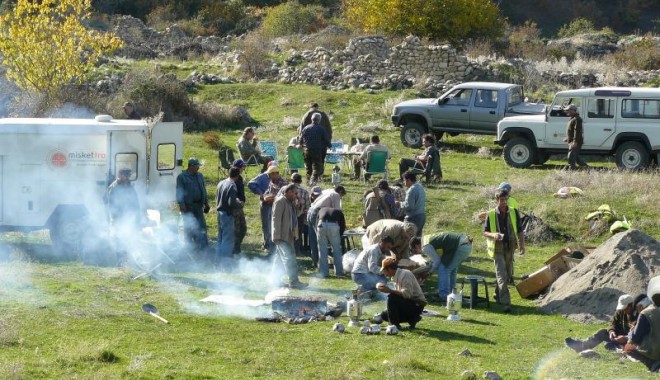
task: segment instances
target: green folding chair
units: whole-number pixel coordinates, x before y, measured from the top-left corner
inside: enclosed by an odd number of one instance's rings
[[[287,158],[286,156],[287,165],[286,169],[289,174],[294,170],[301,170],[305,169],[305,166],[303,150],[294,146],[288,146],[287,149]]]
[[[388,179],[388,175],[387,162],[388,152],[373,151],[368,154],[368,162],[362,176],[363,182],[366,182],[366,175],[376,175],[380,174],[383,175],[384,179]]]

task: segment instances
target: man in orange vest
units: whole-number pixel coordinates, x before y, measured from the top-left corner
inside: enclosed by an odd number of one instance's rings
[[[504,305],[504,313],[511,313],[510,300],[510,296],[508,288],[510,273],[513,273],[513,255],[516,248],[518,248],[521,255],[525,254],[525,245],[522,226],[521,226],[519,213],[517,209],[510,208],[507,203],[509,193],[505,190],[499,189],[496,194],[497,207],[489,212],[485,222],[483,236],[487,238],[488,254],[494,261],[497,282],[496,295],[496,300],[500,303]]]

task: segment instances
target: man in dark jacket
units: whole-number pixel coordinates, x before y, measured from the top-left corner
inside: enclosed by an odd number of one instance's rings
[[[304,155],[307,177],[310,184],[315,184],[320,178],[323,173],[324,162],[325,154],[331,146],[331,140],[326,130],[320,125],[321,117],[319,113],[312,114],[312,124],[306,126],[301,132],[300,145],[304,150]]]
[[[568,144],[568,158],[569,168],[572,170],[576,169],[576,164],[582,167],[588,167],[588,165],[580,155],[581,147],[583,144],[583,121],[577,111],[577,105],[571,104],[564,109],[570,118],[567,127],[566,138],[565,140]]]
[[[231,255],[234,249],[235,241],[235,230],[234,211],[238,208],[242,208],[242,203],[237,196],[237,191],[235,183],[240,174],[240,168],[231,167],[229,171],[229,178],[219,182],[216,191],[217,217],[218,221],[218,232],[217,255],[218,260],[221,265],[227,265],[227,260]]]
[[[178,175],[176,182],[176,199],[183,219],[184,235],[187,242],[192,245],[198,250],[203,250],[208,246],[207,227],[204,214],[209,212],[210,208],[208,201],[204,176],[199,171],[201,164],[199,160],[193,157],[189,159],[187,170]]]

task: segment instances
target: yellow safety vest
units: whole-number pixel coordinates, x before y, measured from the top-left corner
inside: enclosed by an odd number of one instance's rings
[[[515,209],[509,206],[509,218],[510,218],[516,240],[518,239],[517,223],[517,219]],[[497,219],[495,208],[489,212],[488,218],[489,222],[490,232],[497,232],[496,217]],[[489,257],[493,258],[495,254],[495,248],[496,240],[487,237],[487,252]]]

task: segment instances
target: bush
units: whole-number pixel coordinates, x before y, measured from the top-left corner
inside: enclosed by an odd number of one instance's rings
[[[296,1],[289,1],[289,2],[267,9],[262,22],[262,27],[264,35],[271,38],[296,34],[306,34],[313,33],[326,27],[323,15],[324,10],[321,6],[313,5],[308,5],[304,6]]]
[[[258,78],[262,78],[271,67],[269,56],[270,54],[270,45],[267,38],[263,34],[262,29],[258,29],[248,33],[245,38],[236,43],[236,48],[242,52],[237,59],[239,63],[236,74],[253,79]]]
[[[558,32],[558,38],[567,38],[581,34],[592,32],[596,31],[595,27],[592,21],[582,17],[578,17],[572,21],[568,24],[561,27]]]
[[[534,60],[541,60],[546,58],[546,52],[545,45],[541,38],[541,32],[536,23],[528,19],[523,25],[513,27],[508,39],[508,47],[506,48],[505,55],[509,57],[516,57]]]
[[[660,69],[660,48],[654,40],[649,35],[639,40],[612,54],[610,58],[615,66],[625,69],[640,70],[656,70]]]
[[[186,130],[193,131],[203,131],[222,130],[241,129],[254,123],[245,109],[241,107],[218,104],[209,102],[199,104],[195,104],[192,113],[193,118],[186,127]],[[210,137],[205,137],[204,140],[208,144],[214,143],[220,146],[225,145],[218,139],[216,142],[213,138],[211,133]]]

